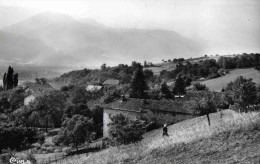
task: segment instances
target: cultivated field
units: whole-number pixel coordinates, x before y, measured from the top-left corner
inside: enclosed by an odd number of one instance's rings
[[[101,164],[106,163],[112,164],[113,163],[152,163],[156,164],[165,163],[227,163],[234,163],[238,162],[243,163],[256,163],[260,162],[260,139],[259,141],[260,135],[260,114],[256,112],[240,114],[234,112],[230,110],[226,110],[221,113],[215,113],[210,115],[211,121],[211,127],[209,127],[205,116],[200,117],[193,119],[184,121],[173,125],[168,128],[170,137],[163,138],[161,135],[162,131],[161,129],[155,130],[145,134],[142,142],[125,146],[117,147],[112,147],[97,153],[82,155],[77,159],[67,162],[67,164],[72,163],[78,164],[89,163]]]
[[[173,70],[177,67],[174,66],[177,65],[171,62],[167,62],[163,63],[159,63],[154,65],[156,66],[144,68],[144,70],[147,69],[149,69],[153,71],[154,75],[159,75],[162,70],[172,71]]]
[[[215,79],[207,80],[200,83],[207,85],[206,86],[211,90],[217,91],[221,91],[221,89],[227,85],[230,81],[234,81],[238,76],[243,76],[245,78],[251,78],[254,80],[252,81],[256,83],[256,86],[260,85],[260,74],[256,69],[252,68],[247,68],[249,69],[237,69],[230,71],[231,72],[226,75]]]

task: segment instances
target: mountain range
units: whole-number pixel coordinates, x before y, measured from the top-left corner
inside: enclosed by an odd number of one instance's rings
[[[121,29],[111,28],[89,19],[83,19],[77,20],[67,15],[48,12],[44,12],[32,16],[29,18],[5,27],[0,30],[0,64],[3,65],[13,64],[20,65],[57,66],[69,66],[73,67],[78,66],[98,66],[104,63],[111,65],[115,65],[121,63],[129,63],[134,60],[141,62],[145,60],[150,61],[160,61],[163,59],[170,59],[182,57],[192,57],[202,55],[202,45],[173,31],[162,30],[158,29]]]

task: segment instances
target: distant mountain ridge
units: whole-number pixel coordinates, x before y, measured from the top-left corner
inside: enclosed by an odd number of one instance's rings
[[[19,21],[27,19],[36,14],[40,12],[33,9],[24,8],[20,7],[2,6],[0,4],[0,28],[2,28],[6,26],[9,26],[16,23],[21,22]]]
[[[44,45],[52,50],[52,55],[39,55],[41,61],[40,64],[48,63],[48,61],[60,61],[55,64],[72,65],[81,65],[96,66],[106,62],[109,65],[115,65],[121,63],[129,63],[134,60],[138,61],[142,61],[146,60],[151,61],[159,61],[164,58],[167,59],[171,59],[181,57],[188,57],[201,55],[202,49],[200,45],[193,40],[185,38],[178,34],[172,31],[160,30],[121,29],[115,29],[104,26],[92,20],[86,20],[78,21],[67,15],[59,14],[49,12],[45,12],[33,16],[28,19],[7,27],[3,28],[3,31],[20,35],[26,38],[28,43],[28,38],[38,40]],[[15,49],[21,49],[19,44],[13,47]],[[19,56],[19,52],[15,52],[15,56]],[[26,51],[32,52],[28,47]],[[9,60],[13,60],[12,56]]]

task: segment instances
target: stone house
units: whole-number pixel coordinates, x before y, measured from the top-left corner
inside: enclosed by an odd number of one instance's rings
[[[166,123],[167,124],[171,124],[179,122],[184,120],[189,119],[194,117],[192,111],[185,110],[183,107],[183,102],[179,101],[175,101],[163,100],[162,101],[156,100],[147,100],[132,98],[127,98],[123,97],[125,98],[119,99],[117,100],[107,104],[102,105],[104,110],[103,113],[103,136],[106,137],[108,136],[108,132],[109,128],[108,124],[111,122],[110,117],[113,115],[120,114],[120,113],[134,120],[140,118],[146,120],[150,122],[154,122],[158,125],[161,126]]]
[[[113,87],[119,85],[120,81],[116,79],[107,79],[107,80],[103,82],[103,86],[105,91],[107,91],[108,88]]]
[[[97,92],[101,90],[102,88],[102,86],[98,85],[88,85],[86,88],[87,91],[92,92]]]
[[[24,105],[29,105],[29,103],[34,101],[36,97],[42,94],[46,93],[50,91],[55,90],[51,85],[47,83],[35,82],[26,82],[22,84],[22,86],[28,96],[24,99]]]

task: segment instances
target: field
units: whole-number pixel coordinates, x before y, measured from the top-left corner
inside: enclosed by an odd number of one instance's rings
[[[252,68],[247,68],[249,69],[236,69],[231,71],[227,74],[224,76],[215,79],[207,80],[200,83],[207,85],[206,86],[211,90],[217,91],[221,91],[221,89],[227,85],[230,81],[234,81],[238,76],[242,76],[246,78],[252,78],[253,80],[253,82],[255,82],[257,86],[260,85],[260,74],[256,69]]]
[[[149,69],[153,71],[154,75],[159,75],[162,70],[172,71],[173,70],[176,68],[174,63],[170,62],[167,62],[163,63],[159,63],[154,65],[156,66],[144,68],[144,70],[147,69]]]
[[[109,164],[116,163],[152,163],[156,164],[169,163],[226,163],[260,163],[260,139],[259,141],[260,135],[260,114],[256,112],[241,114],[236,113],[230,110],[226,110],[221,113],[215,113],[210,115],[211,121],[211,126],[209,127],[205,116],[200,117],[193,119],[184,121],[173,125],[168,128],[170,136],[165,138],[161,137],[162,130],[160,129],[152,131],[144,135],[142,142],[125,146],[117,147],[111,147],[100,152],[80,156],[76,159],[64,163],[70,164],[75,163],[75,164],[92,163],[98,164],[109,163]]]

